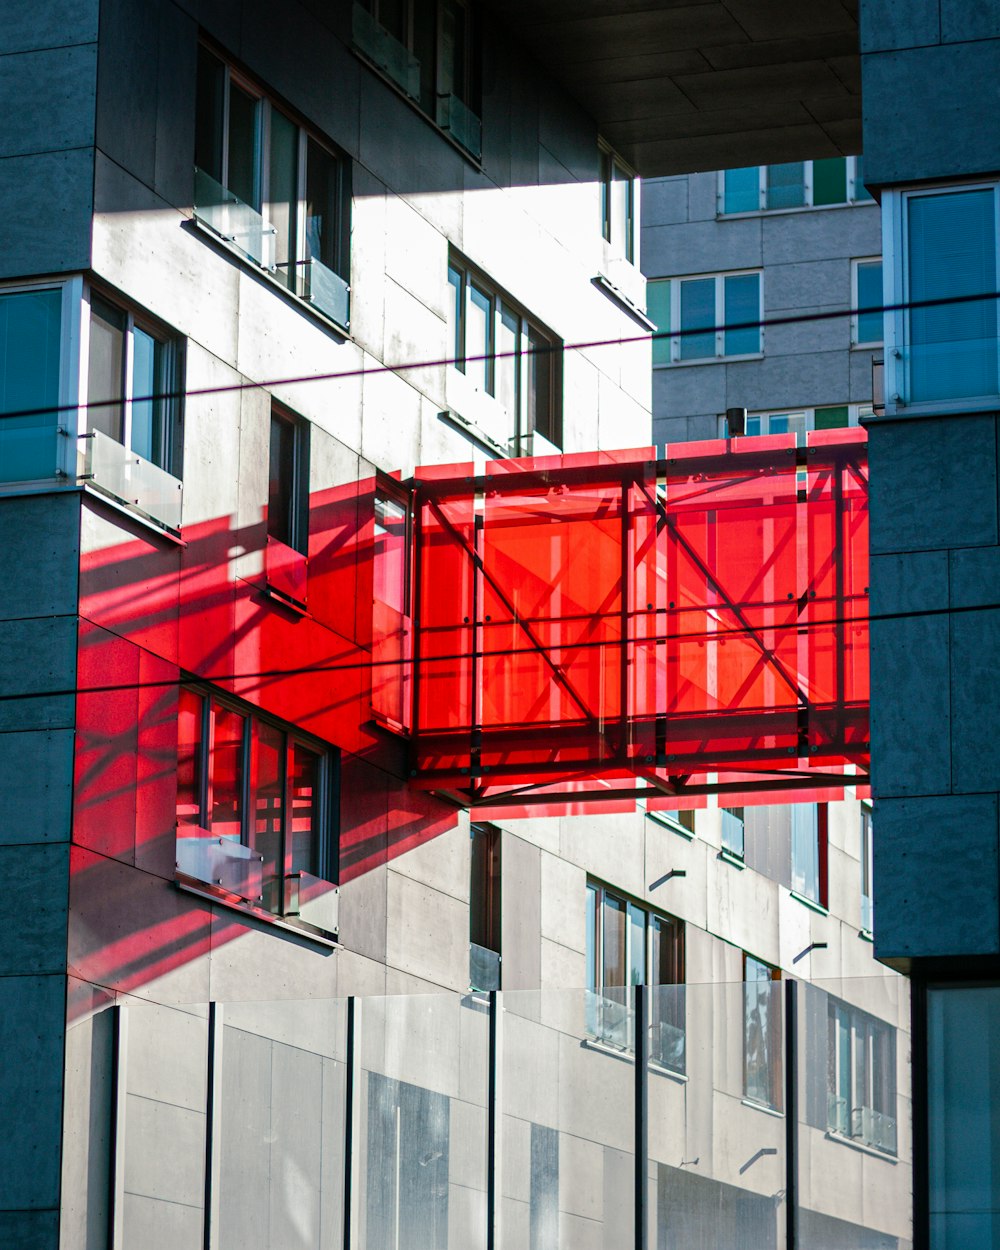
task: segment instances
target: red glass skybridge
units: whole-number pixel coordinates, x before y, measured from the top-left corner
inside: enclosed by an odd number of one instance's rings
[[[658,461],[652,448],[419,469],[412,482],[412,606],[380,602],[378,563],[392,560],[392,527],[376,525],[376,630],[372,702],[386,720],[411,732],[410,784],[440,792],[477,811],[538,814],[621,808],[642,797],[650,810],[702,806],[712,794],[724,806],[796,799],[830,799],[868,783],[869,753],[867,448],[863,430],[676,444]]]

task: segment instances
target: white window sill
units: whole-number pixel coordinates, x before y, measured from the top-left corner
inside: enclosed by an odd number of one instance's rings
[[[581,1045],[583,1049],[594,1051],[634,1066],[635,1060],[634,1051],[619,1048],[595,1038],[587,1038],[582,1039]],[[680,1084],[687,1084],[689,1079],[687,1073],[679,1073],[667,1067],[655,1059],[651,1057],[647,1060],[648,1071],[666,1077]]]
[[[716,220],[723,221],[759,218],[759,217],[782,216],[801,213],[812,213],[863,207],[879,208],[878,204],[872,199],[850,200],[833,204],[819,205],[804,205],[781,208],[761,208],[731,213],[717,211]]]
[[[695,832],[675,822],[662,813],[647,810],[646,815],[647,819],[651,820],[665,828],[677,834],[688,841],[693,841],[696,836]]]
[[[775,1118],[784,1119],[784,1112],[778,1110],[768,1105],[744,1096],[741,1100],[741,1105],[754,1109]]]
[[[216,905],[224,907],[252,921],[286,932],[327,951],[340,949],[342,943],[303,923],[277,916],[242,900],[224,891],[216,889],[210,884],[178,874],[175,880],[176,888],[181,892],[205,899]]]
[[[884,341],[880,340],[879,341],[867,342],[851,343],[850,348],[853,351],[881,351],[884,347]]]
[[[829,909],[818,902],[794,890],[790,890],[789,893],[791,898],[811,910],[821,915],[825,916],[829,916]]]
[[[725,848],[719,851],[717,858],[735,868],[741,870],[745,870],[747,866],[744,858]]]
[[[764,359],[764,352],[752,353],[754,354],[738,355],[706,356],[706,357],[672,361],[668,364],[654,365],[654,368],[667,368],[672,369],[743,362],[760,360]]]

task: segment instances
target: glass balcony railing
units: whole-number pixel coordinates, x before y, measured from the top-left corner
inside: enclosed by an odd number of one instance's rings
[[[452,93],[438,98],[437,122],[440,127],[448,132],[456,141],[476,158],[480,160],[482,153],[482,121],[466,104]]]
[[[363,5],[355,3],[353,7],[352,34],[355,47],[361,52],[414,100],[420,100],[420,62],[391,33],[381,26]]]
[[[255,210],[205,172],[195,167],[194,218],[258,265],[272,272],[275,268],[276,228]]]
[[[254,904],[259,904],[263,898],[263,860],[260,854],[232,839],[214,836],[200,828],[178,828],[176,847],[176,867],[180,873],[197,881],[214,886]]]
[[[298,919],[335,937],[339,929],[339,889],[331,883],[303,871],[296,871],[285,877],[284,916]]]
[[[500,977],[501,957],[499,953],[475,943],[470,943],[470,989],[476,991],[491,991],[500,989]]]
[[[349,329],[350,307],[350,285],[339,275],[314,257],[300,265],[302,297],[340,326]]]
[[[168,529],[179,530],[181,525],[183,490],[181,481],[110,437],[98,431],[92,431],[79,437],[78,477],[118,501],[137,510]]]

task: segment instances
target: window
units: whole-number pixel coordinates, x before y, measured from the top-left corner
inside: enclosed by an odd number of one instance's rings
[[[882,287],[882,263],[880,257],[867,260],[852,260],[852,308],[856,310],[851,317],[851,341],[853,346],[878,346],[883,342]],[[866,309],[877,309],[880,311],[861,311]]]
[[[873,930],[873,898],[872,889],[873,867],[872,809],[870,804],[862,802],[860,810],[860,860],[861,928],[864,933],[871,934]]]
[[[0,291],[0,481],[7,482],[54,478],[58,465],[57,427],[61,420],[56,411],[62,399],[62,339],[63,291],[59,286]]]
[[[744,1096],[749,1100],[780,1111],[783,1105],[781,1084],[782,1012],[780,971],[744,953]]]
[[[290,415],[276,406],[272,406],[270,422],[267,530],[268,536],[304,555],[308,550],[309,494],[309,424]]]
[[[482,276],[454,258],[448,267],[450,339],[455,366],[480,390],[495,397],[508,414],[511,422],[511,448],[515,454],[540,454],[549,449],[558,450],[562,447],[561,376],[561,343]]]
[[[889,288],[893,304],[914,305],[886,315],[886,391],[891,408],[933,402],[937,410],[950,401],[961,408],[995,406],[998,387],[998,299],[962,298],[993,294],[997,288],[997,236],[998,188],[991,184],[950,189],[889,194],[883,203],[892,233]]]
[[[374,717],[382,724],[396,731],[404,731],[409,727],[411,708],[411,665],[412,629],[410,617],[410,505],[408,496],[398,483],[380,482],[374,500],[373,592],[371,705]]]
[[[683,1073],[685,1068],[684,996],[684,922],[649,910],[597,884],[587,884],[587,920],[586,951],[588,996],[587,1030],[600,1041],[629,1050],[634,1044],[630,989],[636,986],[677,987],[653,992],[650,1002],[650,1058],[670,1070]]]
[[[758,355],[763,351],[762,310],[761,274],[757,271],[676,279],[651,280],[647,284],[647,297],[653,318],[660,330],[669,330],[671,337],[654,340],[654,363],[672,363],[740,356]]]
[[[479,990],[500,989],[501,929],[501,830],[494,825],[472,822],[470,826],[471,852],[470,895],[470,987]]]
[[[348,326],[350,164],[347,160],[276,107],[259,88],[206,48],[199,46],[194,205],[196,219],[262,268],[271,272],[290,292],[304,299],[342,327]]]
[[[721,843],[723,852],[742,860],[745,854],[745,814],[743,808],[721,808]]]
[[[844,1003],[830,998],[828,1006],[828,1129],[890,1154],[896,1154],[896,1030],[888,1024]]]
[[[839,157],[722,171],[719,182],[719,210],[721,215],[832,206],[872,200],[864,184],[862,156],[850,158]]]
[[[827,907],[828,823],[828,805],[797,803],[791,805],[791,887],[793,892],[821,907]]]
[[[371,1071],[367,1075],[365,1231],[362,1244],[384,1250],[448,1250],[450,1100],[446,1095]]]
[[[360,0],[354,4],[352,35],[355,49],[397,85],[416,106],[477,160],[482,149],[479,67],[479,39],[475,10],[464,0]]]
[[[89,300],[87,371],[87,429],[122,444],[147,461],[174,475],[180,476],[178,369],[179,349],[178,341],[92,291]]]
[[[195,688],[181,688],[178,716],[177,866],[182,873],[281,917],[292,917],[327,931],[336,931],[334,901],[327,883],[335,878],[335,839],[331,816],[336,759],[333,753],[251,708]]]
[[[610,149],[602,147],[600,151],[601,209],[603,238],[608,241],[613,255],[622,257],[635,264],[635,176]]]
[[[857,426],[861,417],[868,416],[872,413],[871,405],[843,404],[778,412],[749,414],[746,421],[745,435],[750,436],[780,434],[793,434],[800,435],[816,430],[843,428]],[[720,436],[728,437],[728,426],[725,416],[720,416]]]
[[[695,836],[695,814],[694,810],[669,809],[671,810],[661,810],[647,811],[647,816],[690,839]]]

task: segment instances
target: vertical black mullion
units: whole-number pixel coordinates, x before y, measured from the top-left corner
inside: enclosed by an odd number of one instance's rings
[[[356,997],[349,996],[346,1003],[345,1059],[344,1148],[343,1207],[343,1250],[351,1250],[352,1238],[353,1172],[354,1139],[353,1128],[356,1049]]]
[[[286,732],[283,737],[281,792],[281,836],[280,840],[281,852],[280,862],[281,866],[281,880],[278,886],[278,896],[276,902],[281,914],[285,915],[287,882],[292,868],[291,859],[292,848],[290,800],[290,766],[292,754],[292,739]]]
[[[785,983],[785,1100],[786,1250],[797,1250],[798,1240],[798,1049],[797,1024],[797,982],[789,978]]]
[[[497,1136],[500,1120],[498,1103],[498,1013],[500,1009],[498,991],[492,989],[489,993],[489,1023],[487,1089],[487,1174],[486,1213],[487,1223],[486,1250],[497,1250],[497,1222],[496,1218],[498,1198],[497,1155]]]
[[[213,748],[212,719],[212,702],[208,696],[202,694],[201,729],[201,746],[199,762],[198,793],[200,824],[203,829],[210,830],[210,785]]]
[[[244,846],[251,846],[252,823],[250,806],[253,787],[251,773],[253,763],[252,740],[252,717],[248,714],[243,714],[243,725],[241,797],[242,810],[241,823],[241,841]]]
[[[634,1144],[634,1250],[647,1250],[648,1240],[647,1196],[648,1184],[648,986],[635,986],[634,991],[635,1031]]]
[[[204,1214],[204,1226],[203,1239],[204,1250],[213,1250],[218,1244],[220,1228],[219,1211],[219,1180],[221,1163],[218,1150],[221,1090],[222,1014],[222,1005],[214,1001],[209,1003],[207,1059]]]

